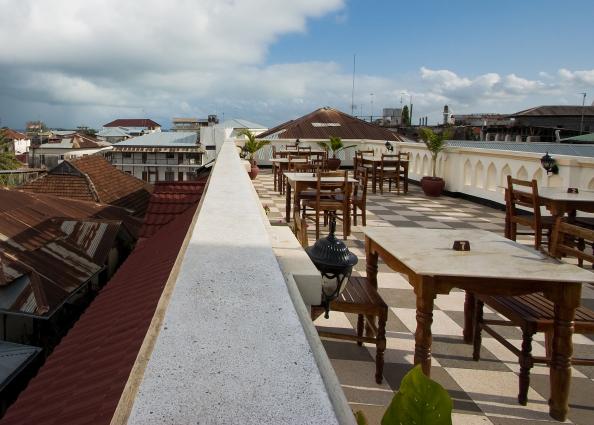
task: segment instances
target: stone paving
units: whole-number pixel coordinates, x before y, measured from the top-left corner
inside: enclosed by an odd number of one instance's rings
[[[527,407],[517,403],[519,365],[516,357],[494,339],[484,334],[480,362],[472,361],[472,347],[462,341],[464,291],[454,291],[448,295],[439,295],[435,301],[432,354],[432,377],[448,391],[454,402],[453,424],[507,425],[556,423],[548,414],[549,379],[547,366],[539,365],[533,367]],[[361,348],[353,342],[323,339],[323,343],[352,409],[362,410],[371,424],[379,424],[385,410],[405,373],[412,367],[414,351],[415,309],[415,296],[405,277],[380,262],[378,277],[379,292],[389,306],[387,329],[387,349],[385,355],[384,382],[380,386],[374,382],[375,358],[375,346],[366,344]],[[479,228],[503,234],[504,212],[464,200],[450,197],[427,198],[417,186],[411,185],[409,194],[397,196],[394,192],[367,196],[367,226],[382,226],[438,228]],[[573,366],[568,423],[594,425],[594,367]],[[274,191],[271,170],[263,170],[253,183],[263,204],[269,207],[270,220],[280,220],[284,217],[285,197]],[[353,274],[365,275],[364,237],[360,226],[355,226],[346,244],[360,258]],[[315,325],[337,328],[356,328],[356,316],[332,311],[329,319],[318,318]],[[575,355],[594,358],[594,335],[574,335],[574,349]],[[582,290],[582,303],[594,310],[594,289],[589,286]],[[516,328],[506,328],[501,331],[513,343],[520,345],[522,336]],[[544,355],[544,334],[536,334],[533,343],[533,354]],[[310,232],[309,243],[314,243],[315,235]],[[530,236],[520,242],[531,244]],[[327,229],[322,228],[321,235],[327,234]],[[495,313],[485,309],[486,315]]]

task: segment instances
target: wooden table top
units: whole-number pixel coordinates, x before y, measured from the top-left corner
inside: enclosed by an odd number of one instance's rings
[[[590,202],[594,202],[594,190],[591,190],[579,188],[578,187],[579,193],[567,193],[567,188],[540,188],[540,186],[538,190],[539,194],[539,197],[557,201],[567,201]]]
[[[288,163],[290,159],[286,158],[271,158],[270,161],[272,163]],[[292,158],[291,161],[293,163],[305,163],[309,162],[307,159],[303,158]]]
[[[361,158],[365,161],[376,162],[381,162],[382,159],[381,156],[371,156],[365,155]],[[391,158],[386,158],[386,161],[392,161],[409,162],[409,160],[401,159],[399,161],[397,157],[389,157]]]
[[[531,280],[561,282],[594,283],[594,273],[576,266],[559,261],[533,249],[524,246],[489,231],[474,229],[439,229],[368,227],[364,229],[364,234],[418,275],[437,276],[451,276],[485,278],[499,278],[519,280]],[[471,251],[456,251],[451,248],[455,240],[465,240],[470,242]]]
[[[285,172],[284,174],[289,182],[317,182],[317,176],[310,172],[302,173],[289,172]],[[341,177],[324,177],[321,181],[328,182],[339,182],[345,179]],[[358,182],[354,177],[347,177],[349,183],[353,183]]]

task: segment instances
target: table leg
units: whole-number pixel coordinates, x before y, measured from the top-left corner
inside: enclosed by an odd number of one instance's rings
[[[426,376],[430,377],[431,365],[431,352],[432,338],[431,327],[433,319],[433,314],[434,300],[436,295],[433,283],[427,278],[420,277],[414,286],[417,298],[416,302],[417,312],[416,311],[417,326],[415,334],[415,345],[414,364],[421,364],[421,367]]]
[[[291,187],[287,178],[286,188],[285,193],[286,191],[286,223],[290,223],[291,200]]]
[[[550,389],[549,412],[550,416],[559,421],[563,421],[566,419],[568,410],[568,401],[571,377],[571,358],[573,351],[572,338],[574,327],[575,310],[580,303],[581,288],[581,284],[574,284],[570,286],[568,285],[560,289],[554,294],[555,312],[553,339],[553,346],[550,369]]]
[[[464,321],[463,338],[465,343],[470,344],[473,342],[474,334],[474,326],[475,304],[475,297],[473,293],[466,291],[464,307]]]

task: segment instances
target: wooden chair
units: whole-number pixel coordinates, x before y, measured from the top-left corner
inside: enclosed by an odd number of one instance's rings
[[[354,155],[354,159],[353,168],[354,170],[358,168],[359,166],[363,166],[362,159],[363,155],[373,156],[375,151],[371,150],[357,150]],[[373,164],[366,164],[365,167],[367,168],[371,168]]]
[[[357,226],[357,208],[361,209],[361,215],[362,225],[366,227],[366,198],[367,194],[368,172],[368,168],[360,166],[354,170],[354,176],[357,181],[354,186],[353,191],[352,198],[353,220],[353,224]]]
[[[542,243],[542,233],[543,229],[547,229],[547,238],[549,242],[553,223],[552,217],[546,216],[541,216],[537,182],[536,180],[528,181],[515,179],[508,175],[507,180],[506,203],[506,227],[509,234],[506,235],[509,239],[516,240],[517,235],[524,235],[533,233],[518,233],[517,228],[518,224],[529,227],[533,230],[534,238],[534,245],[535,249],[539,249]],[[530,191],[518,189],[518,187],[528,188]],[[519,206],[524,207],[524,209],[519,208]]]
[[[391,191],[392,182],[394,181],[397,189],[397,193],[400,194],[400,183],[399,185],[400,178],[398,154],[382,154],[380,167],[379,174],[379,179],[380,193],[383,194],[383,189],[384,181],[387,180],[388,182],[388,191]]]
[[[312,150],[311,146],[303,146],[299,145],[298,148],[298,152],[306,152],[311,153],[311,149]]]
[[[272,173],[273,177],[274,191],[277,191],[278,186],[281,184],[280,181],[280,176],[279,169],[281,168],[277,163],[273,162],[272,163]],[[275,145],[271,146],[272,151],[271,158],[281,158],[281,155],[277,152],[276,147]]]
[[[315,188],[315,197],[312,199],[303,199],[302,204],[302,218],[308,218],[315,217],[316,233],[316,240],[319,239],[320,231],[320,215],[323,214],[324,218],[324,224],[327,224],[327,212],[334,210],[339,218],[339,210],[342,214],[343,228],[343,236],[345,240],[348,235],[350,222],[348,214],[348,172],[345,170],[330,172],[317,172],[317,180]],[[340,177],[339,181],[333,182],[322,181],[324,177]],[[308,208],[314,211],[310,217],[307,212]]]
[[[385,329],[388,312],[388,307],[379,294],[376,288],[369,283],[366,277],[351,276],[336,300],[330,302],[330,311],[358,314],[356,334],[335,331],[319,326],[317,328],[318,334],[322,337],[354,341],[360,346],[364,343],[376,344],[376,364],[375,379],[378,384],[382,383],[383,376],[384,356],[386,345]],[[312,318],[314,319],[323,313],[323,307],[312,307]]]
[[[298,151],[298,145],[296,144],[286,144],[285,146],[285,150],[289,151],[290,150]]]
[[[554,304],[540,293],[516,296],[485,296],[475,293],[474,339],[473,360],[480,360],[481,336],[482,329],[487,332],[519,358],[520,368],[518,402],[524,406],[527,402],[527,396],[530,380],[530,370],[535,363],[541,363],[550,364],[553,340],[554,322]],[[572,224],[566,223],[559,216],[554,228],[551,243],[551,251],[554,256],[574,256],[590,262],[594,262],[594,256],[579,249],[576,245],[578,240],[594,242],[594,230],[586,229]],[[575,317],[574,332],[578,334],[582,333],[589,334],[594,333],[594,312],[583,306],[576,308]],[[520,328],[522,332],[522,343],[521,348],[517,348],[495,330],[492,326],[515,326]],[[545,332],[546,357],[532,356],[532,337],[537,332]],[[484,303],[509,320],[486,320],[483,316],[483,307]],[[572,358],[572,364],[594,366],[594,359]]]
[[[410,159],[410,152],[398,152],[399,166],[399,178],[403,183],[403,189],[405,194],[408,193],[408,167]]]

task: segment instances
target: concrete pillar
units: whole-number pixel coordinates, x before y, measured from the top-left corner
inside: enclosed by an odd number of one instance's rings
[[[522,142],[522,136],[520,135],[516,135],[515,137],[515,141],[518,142]]]
[[[506,134],[504,140],[504,141],[508,142],[511,141],[511,136],[510,134]]]

